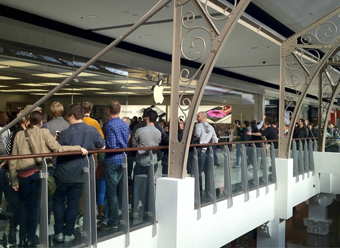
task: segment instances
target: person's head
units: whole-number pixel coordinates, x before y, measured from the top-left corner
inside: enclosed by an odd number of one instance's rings
[[[143,117],[145,120],[146,117],[148,112],[152,110],[152,108],[148,107],[149,108],[145,108],[143,111]]]
[[[307,126],[309,130],[312,130],[313,128],[313,124],[309,123],[308,124]]]
[[[133,116],[132,121],[133,122],[137,122],[137,116]]]
[[[142,122],[142,117],[138,117],[138,123]]]
[[[249,121],[245,120],[243,123],[243,127],[249,127],[250,124]]]
[[[298,123],[301,128],[304,124],[305,122],[305,120],[304,119],[299,119]]]
[[[207,118],[207,113],[204,111],[200,111],[197,115],[197,119],[198,123],[201,123],[206,122]]]
[[[148,111],[147,111],[146,115],[146,119],[147,123],[155,123],[157,119],[158,116],[156,111],[152,110]]]
[[[240,120],[236,120],[235,119],[234,124],[236,127],[240,127],[241,123]]]
[[[81,106],[84,110],[85,115],[86,114],[90,114],[92,111],[93,107],[93,103],[92,103],[88,101],[83,101],[81,102]]]
[[[158,121],[161,126],[164,127],[165,123],[165,121],[161,118],[160,117]]]
[[[318,129],[318,125],[316,123],[314,126],[315,129]]]
[[[128,124],[129,127],[131,125],[131,121],[128,117],[124,117],[121,119]]]
[[[115,116],[119,115],[119,114],[121,110],[121,106],[119,102],[117,101],[112,100],[111,102],[110,100],[109,109],[109,113],[111,116]]]
[[[0,111],[0,127],[4,127],[7,123],[9,119],[6,113],[2,111]]]
[[[178,124],[178,129],[179,131],[183,131],[184,129],[184,123],[183,119],[180,118]]]
[[[251,124],[252,133],[253,131],[254,133],[258,131],[258,128],[255,120],[255,122],[252,121]]]
[[[62,117],[63,115],[64,109],[63,105],[59,102],[53,102],[51,105],[50,110],[52,113],[53,117]]]
[[[27,122],[28,124],[28,119],[25,115],[23,118],[22,116],[22,119],[18,122],[20,126],[26,126]],[[25,110],[23,109],[18,112],[20,113],[17,113],[17,117],[22,114]]]
[[[168,124],[164,124],[163,128],[164,130],[164,132],[168,132],[169,130],[169,125]]]
[[[30,121],[29,128],[33,128],[33,126],[37,126],[39,127],[41,126],[43,122],[42,123],[43,119],[43,114],[41,112],[37,111],[33,111],[30,115]]]
[[[75,103],[68,106],[66,110],[66,117],[68,121],[72,124],[75,122],[80,121],[82,121],[84,117],[84,110],[79,103]]]
[[[273,128],[277,128],[278,126],[278,125],[277,121],[273,121],[271,125]]]
[[[309,123],[309,120],[307,119],[305,119],[304,123],[307,127]]]
[[[263,126],[265,129],[269,127],[271,124],[271,122],[269,118],[265,118],[263,122]]]

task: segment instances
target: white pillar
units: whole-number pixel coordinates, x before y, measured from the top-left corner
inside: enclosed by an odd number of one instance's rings
[[[187,237],[188,231],[193,228],[189,225],[196,219],[194,208],[194,178],[189,177],[184,179],[164,178],[157,178],[156,203],[156,216],[158,223],[158,247],[166,248],[193,247],[190,243],[193,240],[192,237]]]
[[[257,247],[266,247],[270,248],[275,247],[285,247],[285,237],[286,221],[281,219],[274,219],[262,225],[257,229]]]
[[[335,194],[328,194],[322,193],[310,198],[308,208],[308,218],[304,219],[304,223],[307,228],[307,247],[329,247],[329,230],[331,223],[332,225],[332,220],[328,219],[328,205],[332,203],[335,198]]]

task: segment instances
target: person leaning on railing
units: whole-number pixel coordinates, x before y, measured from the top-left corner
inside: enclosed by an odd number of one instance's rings
[[[39,202],[39,195],[40,179],[39,174],[41,167],[42,158],[28,158],[26,159],[14,159],[10,161],[10,179],[13,189],[19,192],[20,206],[19,220],[20,226],[20,232],[19,236],[20,240],[19,247],[34,246],[36,245],[34,240],[38,222]],[[57,142],[48,129],[41,129],[43,117],[43,114],[37,111],[33,111],[30,116],[30,124],[27,130],[18,132],[14,140],[13,146],[12,155],[19,155],[35,153],[66,152],[64,151],[81,151],[83,155],[88,154],[87,150],[79,146],[62,146]],[[50,158],[48,166],[52,166],[51,160]]]

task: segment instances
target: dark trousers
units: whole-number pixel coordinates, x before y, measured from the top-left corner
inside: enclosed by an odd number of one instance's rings
[[[7,202],[7,206],[6,211],[11,213],[14,215],[10,218],[9,219],[10,229],[12,228],[16,228],[19,224],[19,217],[20,207],[19,196],[19,192],[18,192],[14,190],[13,189],[9,183],[9,179],[8,174],[7,172],[5,178],[4,176],[4,181],[6,186],[4,189],[4,194]]]
[[[39,218],[39,198],[41,180],[39,176],[39,172],[35,172],[35,173],[28,177],[24,178],[19,178],[19,191],[20,211],[19,215],[20,231],[19,235],[21,240],[27,239],[28,240],[34,240]]]
[[[135,177],[138,175],[147,175],[146,184],[145,194],[144,196],[140,196],[142,195],[138,193],[140,199],[144,208],[144,212],[148,212],[149,210],[149,192],[150,188],[149,181],[150,170],[150,166],[143,166],[141,165],[137,162],[134,168],[134,177],[133,181],[135,182]],[[154,172],[156,172],[158,167],[158,163],[154,164]],[[134,190],[139,190],[139,188],[135,187],[134,186]],[[138,206],[138,202],[134,202],[133,204],[137,204]]]
[[[54,229],[56,235],[62,233],[69,236],[73,234],[74,230],[75,223],[78,215],[78,203],[80,198],[82,194],[83,187],[83,183],[64,183],[60,182],[56,177],[55,179],[57,188],[53,196],[53,209],[55,218],[55,222]],[[66,207],[65,204],[65,199],[66,201]]]

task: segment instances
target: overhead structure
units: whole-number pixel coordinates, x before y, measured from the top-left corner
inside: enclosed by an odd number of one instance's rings
[[[186,172],[190,143],[194,125],[194,121],[206,86],[213,69],[220,54],[227,40],[242,14],[252,0],[247,0],[235,1],[233,9],[229,12],[225,9],[225,16],[217,18],[210,14],[209,1],[189,0],[180,0],[174,1],[173,46],[172,51],[173,55],[172,59],[171,98],[170,125],[169,150],[169,159],[168,176],[174,178],[185,178]],[[191,100],[185,96],[185,91],[179,95],[179,81],[186,82],[188,88],[194,80],[197,80],[196,90]],[[204,61],[197,70],[192,70],[181,66],[181,56],[190,61],[196,61],[203,58]],[[178,122],[180,118],[186,120],[182,141],[178,142]],[[225,22],[224,27],[220,30],[216,27],[215,22]],[[196,30],[205,31],[206,36],[196,34]],[[201,22],[200,16],[205,22]]]
[[[318,140],[318,151],[324,151],[326,130],[327,125],[332,106],[339,92],[340,62],[340,57],[338,54],[340,47],[340,20],[339,16],[340,12],[340,7],[316,22],[282,42],[281,47],[280,70],[280,100],[279,113],[280,117],[279,124],[280,129],[279,136],[279,158],[288,158],[294,131],[294,125],[299,118],[299,114],[303,104],[304,99],[313,84],[318,84],[319,113],[318,118],[319,133]],[[290,124],[288,135],[284,136],[284,124]],[[295,93],[288,93],[285,88],[290,88],[294,89]]]

